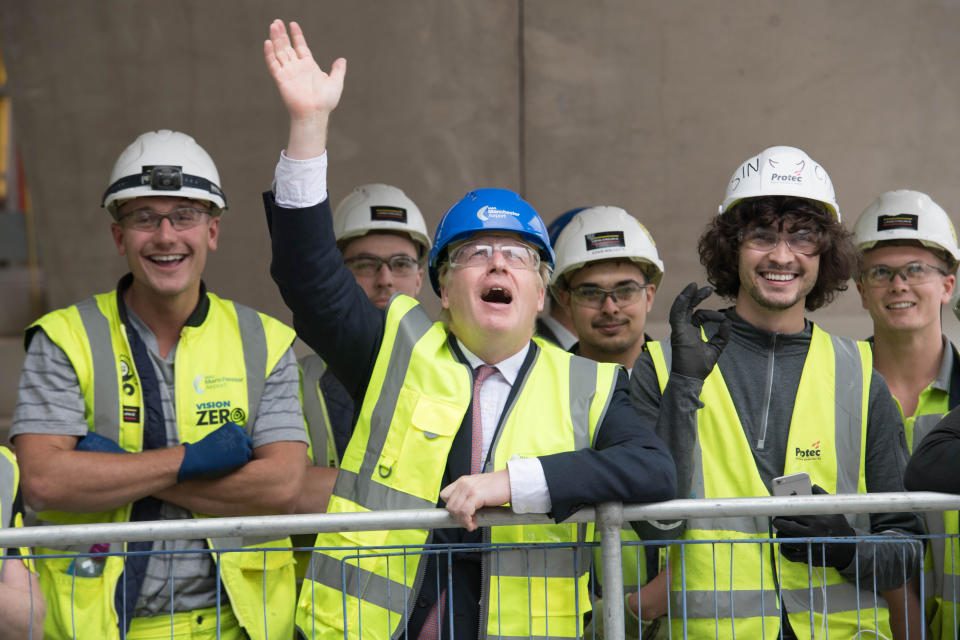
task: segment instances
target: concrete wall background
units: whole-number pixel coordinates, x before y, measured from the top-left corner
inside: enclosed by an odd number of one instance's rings
[[[300,21],[322,66],[341,54],[350,60],[344,97],[332,121],[330,187],[335,202],[360,182],[381,181],[400,185],[421,206],[431,226],[467,190],[485,185],[520,189],[547,221],[575,205],[620,204],[649,226],[666,264],[666,277],[652,316],[652,335],[666,337],[664,323],[671,299],[687,281],[704,279],[695,250],[698,235],[720,201],[729,175],[745,158],[774,143],[801,146],[830,172],[848,226],[875,195],[892,187],[923,189],[955,216],[960,202],[960,83],[954,66],[960,55],[960,3],[953,1],[877,2],[872,0],[726,3],[697,0],[663,3],[646,0],[470,0],[258,2],[251,0],[65,2],[3,0],[0,4],[0,37],[35,214],[48,306],[56,308],[112,286],[125,269],[109,238],[106,215],[98,206],[113,160],[144,129],[173,128],[192,133],[217,161],[231,207],[205,277],[211,289],[289,320],[268,273],[269,247],[259,201],[286,136],[285,114],[261,60],[268,21],[277,16]],[[828,328],[849,335],[866,335],[870,327],[854,291],[815,316]],[[944,319],[948,333],[960,332],[952,317]],[[424,299],[438,307],[427,284]]]

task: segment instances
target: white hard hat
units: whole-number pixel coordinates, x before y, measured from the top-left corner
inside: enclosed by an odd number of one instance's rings
[[[420,256],[424,255],[430,250],[431,246],[424,219],[417,205],[399,188],[384,184],[374,183],[358,186],[340,202],[333,214],[334,233],[338,242],[344,240],[365,235],[371,232],[398,232],[407,234],[418,247]]]
[[[204,149],[189,135],[171,130],[160,130],[143,133],[121,153],[114,166],[110,178],[110,185],[104,194],[102,204],[115,219],[120,205],[127,200],[147,196],[177,196],[210,202],[213,215],[218,215],[227,208],[225,196],[220,187],[220,178],[214,162]]]
[[[955,261],[960,260],[956,231],[946,212],[925,193],[911,190],[895,190],[880,194],[863,212],[854,225],[854,241],[861,251],[871,249],[879,242],[894,240],[910,240],[919,242],[925,246],[946,251]]]
[[[610,259],[626,259],[639,263],[650,283],[659,286],[662,279],[664,268],[651,235],[641,223],[622,208],[611,206],[596,206],[583,209],[572,218],[557,238],[555,249],[556,266],[552,279],[553,286],[562,282],[561,278],[591,262]]]
[[[821,202],[827,206],[840,223],[841,216],[832,183],[826,171],[803,151],[797,148],[786,146],[776,146],[765,149],[758,155],[747,160],[734,172],[727,187],[725,197],[717,212],[721,215],[742,199],[754,197],[777,196],[790,196],[804,198]]]

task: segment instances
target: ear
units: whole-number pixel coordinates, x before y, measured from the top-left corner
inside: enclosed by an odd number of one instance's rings
[[[647,311],[649,312],[652,308],[654,302],[656,290],[656,285],[650,284],[645,291],[646,291],[646,297]]]
[[[441,305],[443,309],[449,309],[450,304],[446,286],[442,284],[440,286],[440,293]]]
[[[424,268],[419,268],[418,271],[417,278],[414,291],[415,293],[414,297],[418,297],[422,284],[424,272]]]
[[[856,287],[861,299],[861,304],[862,308],[867,309],[867,303],[866,298],[864,294],[864,289],[863,285],[861,281],[857,280],[855,283]]]
[[[553,289],[554,294],[554,298],[566,312],[570,314],[571,294],[569,290],[557,287]]]
[[[954,289],[956,285],[956,276],[952,274],[943,278],[944,290],[941,297],[942,304],[949,304],[953,294]]]
[[[123,229],[119,223],[113,222],[110,226],[111,234],[118,250],[118,254],[122,256],[126,255],[126,248],[124,240],[124,233]]]
[[[538,295],[537,308],[538,312],[544,309],[545,302],[546,288],[544,287],[538,287]]]
[[[220,216],[213,216],[208,223],[208,230],[207,245],[209,250],[213,251],[217,249],[219,233]]]

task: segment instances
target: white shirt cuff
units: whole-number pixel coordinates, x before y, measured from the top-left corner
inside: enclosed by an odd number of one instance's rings
[[[522,458],[515,455],[507,464],[510,479],[511,499],[511,507],[514,513],[547,513],[553,508],[543,468],[538,458]]]
[[[327,154],[326,150],[320,157],[301,160],[290,158],[282,151],[276,168],[274,181],[272,187],[276,204],[283,208],[298,209],[316,205],[327,199],[327,186],[326,182],[327,162]]]

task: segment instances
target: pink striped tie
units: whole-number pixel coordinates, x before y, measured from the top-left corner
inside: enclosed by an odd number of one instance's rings
[[[472,429],[471,474],[481,473],[483,463],[483,436],[481,415],[480,390],[485,380],[498,369],[488,365],[482,365],[477,368],[473,389],[472,410]],[[418,636],[418,640],[440,640],[440,625],[445,613],[446,589],[443,588],[437,601],[428,615]]]
[[[485,380],[498,369],[488,365],[482,365],[477,368],[473,389],[472,412],[472,429],[471,474],[476,474],[482,472],[483,462],[483,433],[481,415],[480,391]]]

